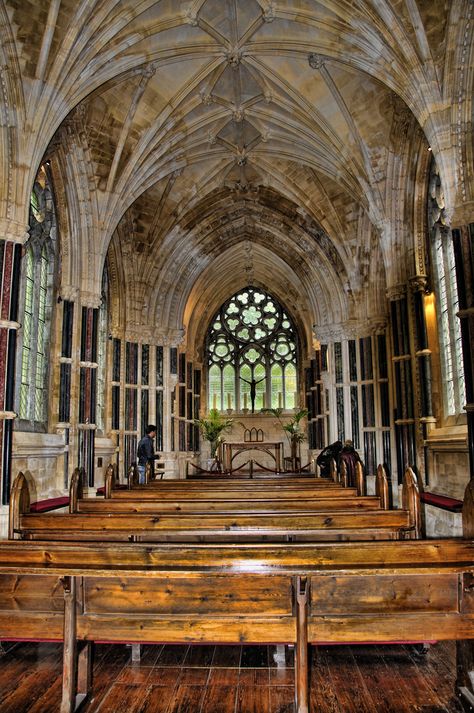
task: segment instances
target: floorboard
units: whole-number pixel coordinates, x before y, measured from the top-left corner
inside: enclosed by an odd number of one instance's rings
[[[292,648],[269,646],[141,646],[141,661],[133,663],[131,646],[96,645],[94,657],[94,680],[92,693],[81,713],[294,713],[294,654]],[[312,648],[311,710],[320,713],[461,713],[461,708],[454,694],[455,672],[455,643],[441,642],[432,646],[425,656],[421,656],[410,646],[329,646]],[[59,710],[61,695],[62,646],[56,644],[23,643],[5,647],[0,659],[0,713],[54,713]]]

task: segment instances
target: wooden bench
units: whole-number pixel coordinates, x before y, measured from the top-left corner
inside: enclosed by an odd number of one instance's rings
[[[128,490],[119,497],[111,497],[105,500],[82,497],[82,479],[73,474],[70,491],[70,499],[73,504],[70,512],[94,513],[117,512],[151,512],[155,513],[176,512],[233,512],[246,513],[290,511],[296,512],[311,511],[380,509],[383,504],[383,509],[388,509],[388,502],[384,495],[383,477],[386,481],[385,472],[381,469],[382,484],[378,483],[377,490],[381,491],[383,496],[359,496],[353,494],[354,489],[324,489],[303,491],[298,498],[288,497],[284,493],[276,497],[271,489],[266,497],[261,497],[260,490],[256,493],[245,490],[244,494],[239,493],[240,497],[213,498],[211,489],[203,494],[191,487],[192,496],[183,488],[173,490],[174,498],[161,498],[161,489],[139,489]],[[107,488],[107,493],[111,496],[112,492],[111,488]],[[170,491],[165,489],[169,496]]]
[[[198,513],[212,512],[263,513],[293,511],[291,512],[342,510],[367,510],[380,509],[380,499],[375,496],[357,497],[359,496],[313,498],[305,499],[288,498],[270,499],[223,499],[217,500],[201,498],[179,498],[171,499],[131,497],[130,493],[128,498],[116,498],[103,500],[94,498],[78,499],[76,512],[85,513],[128,512],[142,512],[163,513],[167,512]]]
[[[332,508],[325,508],[323,498],[317,508],[305,510],[299,504],[295,510],[291,505],[276,512],[263,502],[248,500],[237,501],[235,510],[226,511],[229,500],[218,500],[219,510],[203,510],[202,501],[192,500],[200,509],[194,511],[160,510],[164,503],[158,500],[138,502],[127,508],[115,508],[116,500],[106,500],[104,505],[94,504],[88,512],[77,512],[82,494],[82,476],[77,468],[73,475],[70,494],[71,515],[53,515],[29,512],[28,484],[23,475],[19,474],[11,491],[9,537],[25,539],[158,542],[173,541],[264,541],[270,539],[277,541],[293,541],[401,539],[405,537],[420,537],[420,531],[413,507],[406,495],[411,481],[410,472],[406,474],[404,488],[405,509],[392,511],[375,508],[343,508],[345,500],[331,500]],[[123,496],[129,494],[118,490],[124,504]],[[368,499],[372,505],[376,504],[373,499]],[[175,507],[175,499],[170,503]],[[146,508],[147,502],[153,505]]]
[[[417,490],[413,472],[407,469],[403,487],[404,509],[391,511],[377,508],[376,499],[364,498],[372,507],[351,507],[351,501],[326,498],[303,505],[303,499],[298,504],[287,498],[287,507],[283,509],[284,499],[279,502],[281,509],[275,510],[268,506],[268,500],[254,500],[247,491],[244,499],[233,501],[222,499],[210,504],[205,499],[180,500],[176,507],[175,493],[172,501],[159,499],[141,501],[135,497],[131,504],[123,498],[131,492],[115,491],[125,505],[115,508],[116,499],[108,499],[102,504],[89,502],[89,510],[82,497],[82,474],[77,468],[73,474],[70,492],[70,515],[57,515],[30,513],[27,481],[21,473],[15,480],[11,495],[10,508],[9,538],[56,540],[127,541],[154,542],[177,541],[246,541],[250,542],[271,540],[280,541],[360,540],[416,538],[420,536],[419,504],[416,500]],[[147,488],[143,492],[156,493],[156,490]],[[331,507],[325,507],[325,502],[331,502]],[[229,495],[227,489],[219,494]],[[185,510],[191,502],[194,507]],[[407,495],[413,493],[414,501]],[[338,491],[347,493],[348,489]]]
[[[153,545],[106,543],[73,543],[12,541],[0,543],[0,640],[64,640],[62,713],[72,713],[89,693],[91,677],[90,641],[140,643],[287,643],[295,645],[295,696],[297,713],[310,713],[308,644],[419,641],[438,639],[464,640],[474,638],[474,543],[465,539],[393,542],[232,545]],[[317,701],[318,690],[311,697]]]
[[[165,542],[170,541],[220,541],[224,542],[273,540],[281,542],[294,541],[402,539],[416,535],[408,510],[374,510],[344,510],[305,512],[253,513],[247,514],[233,513],[165,513],[161,514],[112,512],[101,513],[47,514],[30,513],[20,514],[12,530],[13,538],[18,536],[23,539],[64,540]]]

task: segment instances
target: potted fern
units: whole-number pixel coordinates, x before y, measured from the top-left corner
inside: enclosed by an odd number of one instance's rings
[[[224,441],[224,434],[230,431],[233,424],[233,420],[225,417],[216,409],[211,409],[206,417],[194,420],[194,424],[199,427],[202,437],[210,443],[211,457],[217,465],[219,463],[218,454],[219,445]]]
[[[301,423],[308,414],[308,410],[306,409],[295,410],[295,413],[291,419],[287,422],[283,422],[282,418],[283,408],[275,408],[273,409],[265,409],[265,412],[270,413],[277,418],[289,442],[292,465],[292,470],[296,471],[297,467],[298,450],[300,443],[306,439],[306,435]]]

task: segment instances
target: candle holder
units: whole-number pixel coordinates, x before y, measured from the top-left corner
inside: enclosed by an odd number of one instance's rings
[[[242,413],[246,415],[247,414],[249,413],[249,408],[245,407],[242,409]]]
[[[227,408],[226,411],[227,414],[230,415],[233,413],[233,409],[231,408]]]

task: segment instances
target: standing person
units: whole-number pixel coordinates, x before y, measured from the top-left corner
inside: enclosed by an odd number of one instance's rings
[[[345,441],[341,451],[340,450],[338,464],[344,462],[346,467],[347,477],[347,485],[353,488],[356,484],[356,466],[357,462],[363,463],[362,462],[358,453],[353,445],[353,441],[349,439]]]
[[[138,444],[137,455],[138,464],[137,464],[139,475],[139,484],[145,484],[145,469],[148,462],[153,466],[153,461],[160,456],[154,452],[154,445],[153,440],[156,435],[156,426],[150,423],[145,430],[145,434]]]

